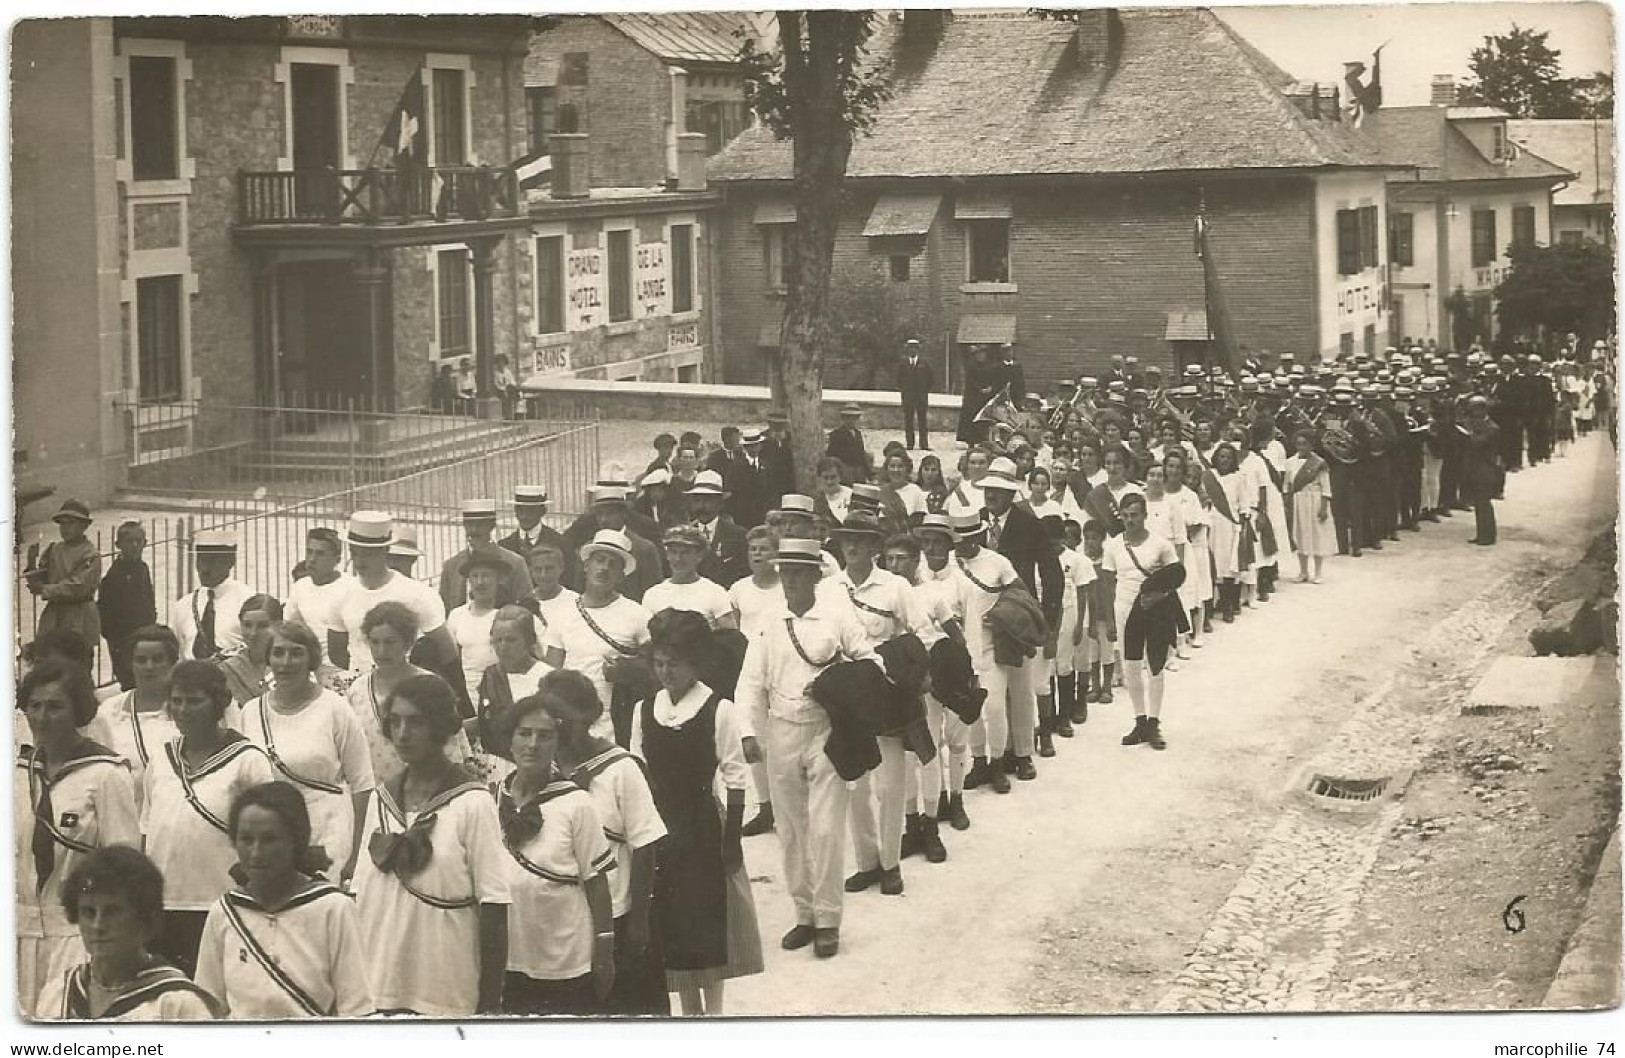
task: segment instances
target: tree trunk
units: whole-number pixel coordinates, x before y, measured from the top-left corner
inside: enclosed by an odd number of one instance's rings
[[[779,376],[787,409],[796,482],[801,491],[810,493],[814,480],[814,466],[826,448],[822,422],[823,366],[831,338],[828,311],[834,243],[839,221],[846,167],[852,142],[840,72],[843,44],[853,34],[849,21],[866,17],[859,11],[779,11],[778,16],[793,134],[794,186],[797,220],[789,247],[791,278],[788,284]]]

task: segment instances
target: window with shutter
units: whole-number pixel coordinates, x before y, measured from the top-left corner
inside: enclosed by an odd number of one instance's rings
[[[1515,206],[1512,211],[1512,241],[1515,246],[1528,248],[1536,244],[1536,215],[1534,206]]]
[[[1338,210],[1336,214],[1336,229],[1338,272],[1342,275],[1350,275],[1358,273],[1361,269],[1360,222],[1358,210]]]
[[[1474,268],[1489,266],[1498,256],[1496,234],[1496,216],[1494,210],[1474,210],[1471,214],[1471,263]]]

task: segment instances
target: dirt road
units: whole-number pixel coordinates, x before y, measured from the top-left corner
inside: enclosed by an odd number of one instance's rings
[[[1570,562],[1613,515],[1616,497],[1614,458],[1605,438],[1591,437],[1562,461],[1511,476],[1507,500],[1498,505],[1502,543],[1493,549],[1468,546],[1473,520],[1464,513],[1360,559],[1332,559],[1322,586],[1286,584],[1278,597],[1220,631],[1170,678],[1164,726],[1170,749],[1162,753],[1117,744],[1132,721],[1126,695],[1094,712],[1078,738],[1059,742],[1059,757],[1039,763],[1040,779],[1003,796],[977,790],[966,797],[973,829],[947,835],[948,863],[905,862],[906,895],[886,898],[873,892],[847,898],[841,955],[827,962],[776,947],[794,918],[780,882],[781,862],[774,837],[746,839],[765,945],[767,973],[729,985],[729,1013],[823,1015],[1150,1010],[1279,815],[1280,800],[1297,769],[1420,634],[1486,585],[1516,569]]]

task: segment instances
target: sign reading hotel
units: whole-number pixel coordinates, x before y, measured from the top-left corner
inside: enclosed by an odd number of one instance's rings
[[[600,248],[572,249],[567,256],[566,271],[567,302],[571,330],[589,329],[605,322],[604,255]]]
[[[637,306],[637,316],[643,317],[670,315],[671,310],[667,266],[667,248],[665,243],[642,243],[636,248],[634,266],[634,295]]]
[[[1336,294],[1337,314],[1340,319],[1381,312],[1387,304],[1386,283],[1380,279],[1364,278],[1339,286]]]

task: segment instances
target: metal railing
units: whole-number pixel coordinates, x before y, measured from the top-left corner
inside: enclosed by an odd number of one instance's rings
[[[238,223],[242,226],[277,224],[376,224],[439,220],[480,220],[521,216],[523,209],[517,174],[511,167],[471,166],[442,166],[399,169],[330,169],[238,172]]]
[[[511,531],[510,501],[516,484],[545,484],[553,498],[547,522],[561,530],[586,508],[586,490],[599,476],[599,426],[591,411],[574,420],[466,421],[453,416],[399,415],[311,409],[194,406],[170,406],[172,417],[158,420],[155,430],[174,430],[184,415],[193,437],[213,441],[130,465],[131,484],[109,509],[97,510],[91,536],[108,567],[118,523],[133,519],[146,530],[159,622],[167,621],[169,601],[182,597],[196,585],[189,543],[199,530],[228,531],[238,542],[236,577],[256,589],[286,600],[310,528],[326,525],[341,531],[354,510],[384,510],[395,516],[398,535],[412,536],[422,554],[414,575],[434,584],[445,561],[466,546],[459,513],[463,499],[486,497],[496,500],[502,513],[499,535]],[[44,603],[25,589],[22,573],[26,548],[55,539],[53,526],[18,535],[15,569],[15,623],[20,644],[31,639]],[[321,462],[292,458],[310,452],[286,439],[315,435],[326,445]],[[113,678],[102,644],[98,644],[97,679],[105,684]],[[309,433],[283,434],[289,415],[317,428]],[[267,452],[287,459],[267,462]]]

